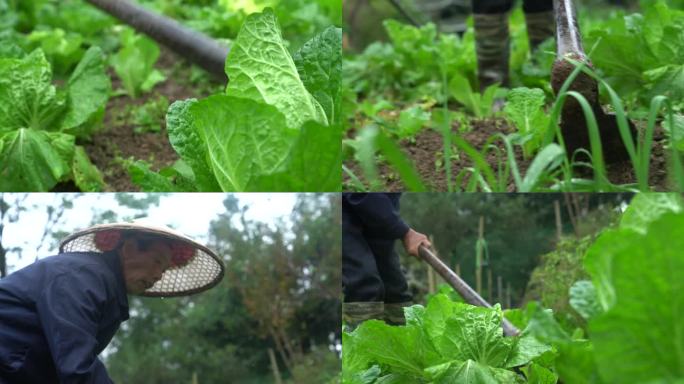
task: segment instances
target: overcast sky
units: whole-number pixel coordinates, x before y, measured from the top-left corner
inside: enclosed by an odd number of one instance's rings
[[[159,206],[152,207],[144,221],[153,224],[170,226],[200,241],[206,240],[210,223],[224,208],[222,203],[227,194],[219,193],[179,193],[161,197]],[[44,247],[37,249],[47,219],[46,206],[61,204],[60,194],[48,193],[30,193],[22,205],[28,209],[22,213],[17,223],[7,223],[1,240],[4,248],[20,247],[24,250],[21,259],[14,251],[7,254],[8,272],[10,273],[31,263],[37,258],[53,255],[57,253],[56,247],[50,247],[50,241],[45,241]],[[269,223],[273,223],[276,219],[289,216],[296,200],[296,194],[286,193],[236,193],[240,205],[248,205],[247,219]],[[119,207],[113,194],[85,194],[76,198],[74,207],[66,211],[61,219],[57,229],[68,231],[83,229],[90,224],[94,206],[103,211],[111,208],[121,216],[134,212]],[[23,194],[3,194],[11,202]]]

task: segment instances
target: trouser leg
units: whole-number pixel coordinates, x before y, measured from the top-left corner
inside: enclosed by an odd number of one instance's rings
[[[472,0],[472,6],[474,14],[495,14],[508,13],[511,9],[513,4],[513,0]]]
[[[343,216],[342,272],[343,290],[345,302],[380,302],[384,301],[385,295],[385,287],[376,263],[376,259],[367,241],[364,237],[360,226],[356,225],[349,219]]]
[[[385,287],[384,310],[383,318],[388,324],[397,325],[401,325],[405,324],[405,320],[403,310],[404,307],[412,305],[412,298],[405,275],[401,267],[399,256],[394,248],[396,243],[394,240],[380,239],[369,239],[368,242],[373,252],[380,275]]]
[[[510,40],[509,36],[508,17],[508,13],[476,13],[474,16],[476,47],[478,66],[478,77],[481,90],[495,83],[499,83],[504,86],[508,86],[509,74]]]
[[[548,0],[525,0],[523,4],[525,15],[530,51],[534,51],[545,40],[553,37],[555,33],[555,17],[554,15],[552,1]]]

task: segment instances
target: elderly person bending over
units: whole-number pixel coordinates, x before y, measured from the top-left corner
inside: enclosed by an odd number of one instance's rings
[[[179,296],[198,292],[213,287],[223,275],[223,264],[211,250],[188,238],[169,229],[129,223],[95,226],[71,235],[61,242],[59,255],[42,259],[0,280],[0,384],[23,383],[112,383],[98,355],[110,342],[122,322],[129,318],[128,294],[148,296]]]

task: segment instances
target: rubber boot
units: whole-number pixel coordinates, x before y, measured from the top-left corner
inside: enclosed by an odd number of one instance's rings
[[[372,319],[383,320],[384,312],[384,302],[345,302],[343,305],[343,311],[342,315],[343,319],[343,328],[345,332],[350,332],[357,328],[364,321]]]
[[[478,64],[478,75],[480,90],[482,91],[492,84],[497,83],[505,87],[508,86],[509,76],[510,40],[508,22],[508,13],[500,14],[474,14],[474,20],[475,28],[476,48]]]
[[[401,303],[385,303],[384,308],[384,319],[387,324],[392,325],[405,325],[406,321],[404,313],[404,308],[414,304],[411,302],[405,302]]]
[[[526,13],[525,15],[530,52],[534,52],[537,47],[547,39],[554,37],[555,29],[555,17],[553,11],[544,11],[546,12]]]

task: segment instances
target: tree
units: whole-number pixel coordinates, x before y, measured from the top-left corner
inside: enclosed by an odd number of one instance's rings
[[[190,382],[206,383],[230,381],[244,383],[270,383],[274,376],[267,350],[274,349],[282,378],[298,384],[319,383],[340,373],[339,358],[332,348],[339,343],[340,231],[340,196],[300,194],[290,216],[269,224],[248,219],[248,207],[241,204],[236,196],[228,194],[223,202],[224,208],[210,224],[208,245],[223,258],[226,265],[226,278],[213,289],[195,296],[160,300],[133,298],[131,302],[131,318],[116,336],[107,364],[115,381],[137,384],[143,383]]]

